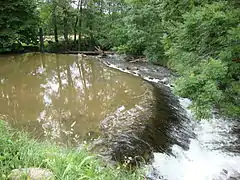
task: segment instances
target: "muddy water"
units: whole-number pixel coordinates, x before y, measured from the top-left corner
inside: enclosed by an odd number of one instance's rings
[[[159,149],[153,149],[154,153],[154,157],[151,165],[149,165],[150,169],[147,175],[147,180],[240,180],[240,119],[231,119],[217,116],[219,114],[213,111],[213,118],[206,120],[198,121],[195,119],[193,114],[188,108],[191,104],[191,100],[173,96],[171,92],[166,93],[173,88],[169,83],[171,73],[166,68],[154,66],[150,64],[142,63],[128,63],[120,56],[111,56],[113,57],[103,59],[103,62],[110,67],[115,68],[153,82],[158,87],[155,96],[159,98],[157,102],[157,120],[152,128],[157,127],[159,129],[152,134],[159,140],[157,141]],[[156,145],[151,144],[153,148]],[[166,103],[162,103],[165,99]],[[173,109],[173,111],[169,111],[169,109]]]
[[[0,118],[6,121],[13,127],[29,132],[37,138],[53,139],[57,143],[72,145],[79,142],[93,137],[98,136],[100,120],[104,119],[109,114],[122,106],[129,110],[136,105],[140,100],[141,95],[145,93],[149,86],[139,78],[128,75],[112,69],[107,68],[94,59],[88,58],[84,58],[74,55],[36,54],[12,55],[0,56]]]
[[[239,139],[240,120],[233,120],[217,118],[208,121],[204,120],[199,122],[194,119],[192,112],[186,109],[191,104],[189,100],[175,97],[171,92],[171,87],[168,83],[170,76],[169,72],[163,67],[157,67],[147,64],[129,64],[115,56],[101,61],[113,69],[108,68],[95,59],[78,57],[73,55],[38,54],[26,54],[13,56],[0,56],[0,118],[8,122],[11,126],[28,131],[37,138],[52,139],[56,142],[67,145],[72,145],[93,138],[92,144],[98,148],[100,147],[116,160],[122,161],[123,157],[144,157],[145,153],[154,152],[153,159],[147,178],[153,180],[240,180],[240,152]],[[139,78],[114,70],[114,68],[143,78],[154,83],[151,85]],[[96,138],[102,133],[102,138]],[[133,69],[129,65],[138,67]]]

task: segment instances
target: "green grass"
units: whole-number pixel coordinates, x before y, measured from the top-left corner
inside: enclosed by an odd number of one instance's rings
[[[0,121],[0,179],[6,180],[12,169],[19,168],[35,167],[46,168],[50,169],[55,175],[56,179],[63,180],[76,180],[80,179],[105,180],[138,180],[145,179],[143,175],[143,169],[139,168],[139,169],[133,171],[129,171],[125,169],[121,166],[115,166],[109,165],[103,162],[99,157],[95,155],[91,155],[85,150],[68,149],[61,147],[45,142],[38,142],[30,138],[27,134],[22,132],[18,132],[10,128],[2,121]]]

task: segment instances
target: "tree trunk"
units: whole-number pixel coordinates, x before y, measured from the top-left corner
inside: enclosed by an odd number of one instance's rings
[[[40,27],[39,30],[39,36],[40,46],[39,49],[40,47],[40,52],[44,52],[44,45],[43,32],[42,27]]]
[[[63,21],[64,25],[64,38],[67,43],[68,41],[68,20],[67,15],[68,17],[67,9],[64,9],[64,18],[63,19],[64,23]]]
[[[67,15],[68,17],[67,9],[64,9],[64,16],[63,20],[64,26],[64,34],[65,46],[65,50],[69,49],[68,48],[68,20]]]
[[[54,3],[53,12],[53,18],[54,30],[54,34],[55,42],[58,43],[59,42],[58,39],[58,32],[56,18],[56,3]]]
[[[77,14],[74,26],[74,46],[78,45],[77,44],[76,42],[77,38],[77,26],[79,18],[79,14],[80,0],[78,0],[77,9]]]
[[[78,45],[78,49],[80,52],[81,48],[81,44],[82,30],[82,9],[83,11],[82,6],[83,2],[82,1],[84,0],[80,0],[80,13],[79,17],[80,15],[79,22],[79,30]]]
[[[108,5],[108,14],[110,17],[111,13],[111,2],[109,2]]]
[[[86,35],[90,36],[90,43],[92,43],[94,39],[93,28],[93,22],[92,21],[88,21],[87,24],[88,29],[89,27],[89,34]],[[93,4],[88,4],[87,9],[93,10],[94,12],[94,8],[95,8]],[[91,15],[88,17],[94,21],[95,16],[93,15]]]

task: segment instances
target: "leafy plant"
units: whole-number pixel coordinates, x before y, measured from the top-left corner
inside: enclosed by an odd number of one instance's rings
[[[192,107],[197,116],[206,118],[211,115],[211,109],[215,107],[219,108],[222,113],[226,115],[230,112],[235,112],[235,116],[239,116],[239,108],[240,104],[239,99],[239,88],[235,85],[239,83],[239,76],[240,64],[233,59],[239,59],[239,22],[237,17],[239,17],[239,10],[231,6],[226,2],[222,1],[204,5],[204,6],[195,7],[190,11],[183,14],[183,21],[175,23],[179,25],[174,29],[169,28],[171,35],[163,38],[164,45],[166,50],[166,54],[169,58],[170,62],[169,64],[180,73],[181,77],[176,80],[176,88],[175,92],[182,96],[187,97],[193,100],[193,104]]]
[[[90,155],[85,148],[80,150],[74,149],[67,149],[45,142],[40,143],[30,138],[27,134],[22,132],[18,132],[6,126],[6,124],[2,121],[0,121],[0,179],[6,179],[12,170],[16,168],[23,168],[34,167],[47,168],[51,170],[54,174],[56,178],[61,180],[84,179],[109,180],[115,179],[118,180],[132,180],[130,179],[139,180],[144,179],[142,169],[139,169],[135,171],[129,171],[120,166],[116,166],[108,165],[101,160],[97,155]]]

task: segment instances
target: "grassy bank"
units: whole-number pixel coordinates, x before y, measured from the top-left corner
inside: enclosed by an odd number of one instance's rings
[[[46,168],[50,169],[55,175],[56,179],[67,180],[87,179],[102,180],[137,180],[144,179],[143,173],[139,170],[135,171],[128,171],[123,168],[119,167],[115,167],[105,164],[101,159],[96,156],[90,156],[89,153],[83,150],[78,151],[75,149],[68,149],[56,146],[46,142],[42,143],[36,141],[28,137],[26,133],[16,131],[10,128],[2,121],[0,121],[0,179],[6,179],[10,173],[12,169],[19,168],[35,167]]]

